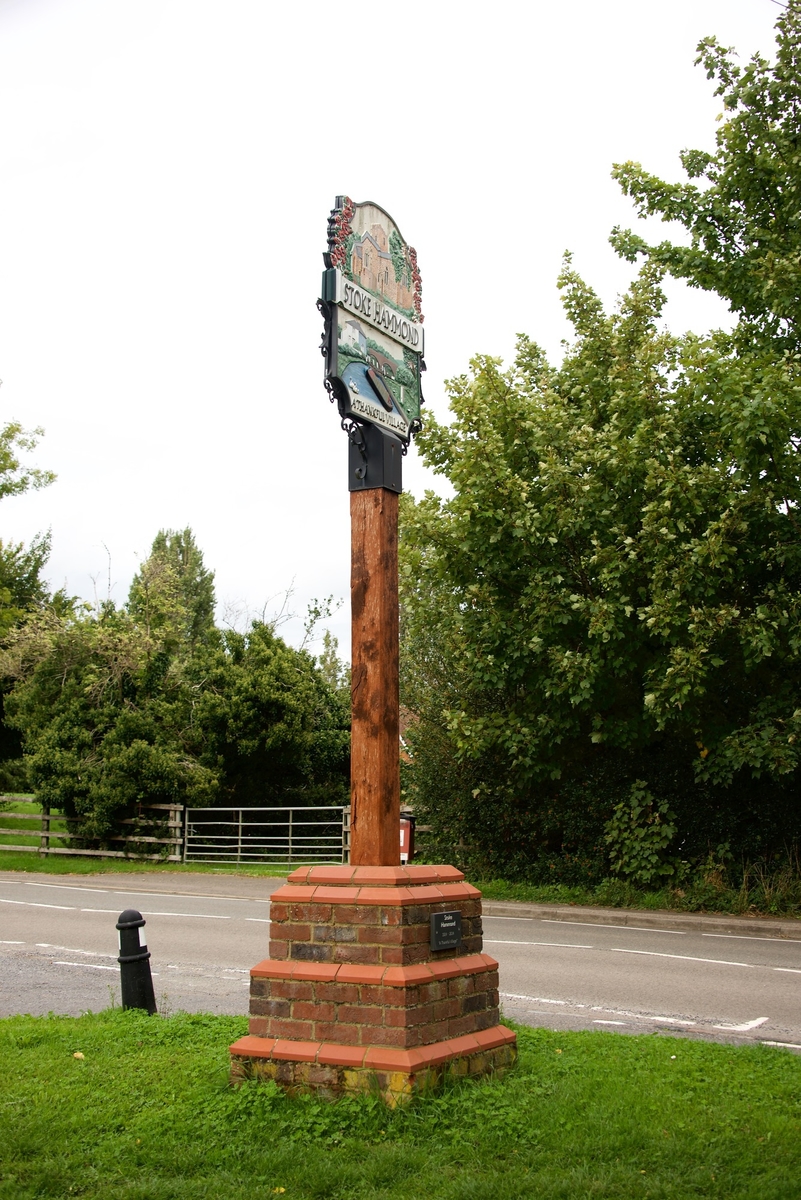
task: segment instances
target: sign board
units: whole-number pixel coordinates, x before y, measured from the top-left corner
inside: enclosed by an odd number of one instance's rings
[[[373,424],[407,442],[420,427],[424,341],[420,278],[415,250],[406,243],[391,216],[373,202],[355,203],[345,196],[339,196],[329,219],[328,249],[324,256],[321,309],[326,321],[323,348],[326,386],[336,400],[342,417]]]
[[[430,947],[432,951],[456,948],[461,945],[462,937],[461,923],[462,919],[460,910],[450,912],[432,913],[430,919]]]

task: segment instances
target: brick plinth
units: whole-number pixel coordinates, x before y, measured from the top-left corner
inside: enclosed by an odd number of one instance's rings
[[[438,1081],[446,1068],[475,1074],[507,1067],[515,1056],[515,1035],[499,1024],[497,961],[482,952],[481,895],[454,867],[408,866],[404,868],[360,867],[310,867],[295,871],[272,897],[270,957],[252,968],[249,1035],[232,1046],[232,1081],[252,1076],[273,1078],[291,1089],[302,1087],[328,1092],[361,1089],[376,1073],[380,1092],[398,1097]],[[460,911],[463,942],[450,950],[430,950],[430,914]]]
[[[435,1088],[446,1074],[477,1076],[504,1072],[514,1065],[517,1055],[515,1033],[501,1025],[495,1029],[442,1042],[422,1050],[410,1051],[387,1050],[377,1047],[350,1049],[334,1044],[290,1042],[245,1036],[231,1047],[232,1060],[231,1081],[236,1084],[248,1079],[272,1079],[291,1093],[313,1090],[331,1099],[345,1092],[378,1092],[392,1107],[417,1092]]]

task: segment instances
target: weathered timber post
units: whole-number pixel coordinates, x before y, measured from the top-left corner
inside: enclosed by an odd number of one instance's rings
[[[399,689],[398,549],[398,493],[382,487],[351,492],[352,727],[351,732],[351,863],[355,865],[398,866],[400,862]]]

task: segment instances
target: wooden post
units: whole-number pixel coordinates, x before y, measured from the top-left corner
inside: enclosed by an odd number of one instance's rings
[[[400,814],[399,728],[398,511],[398,494],[383,487],[351,492],[351,524],[352,700],[350,861],[354,865],[396,866],[400,864],[399,828]]]
[[[42,804],[41,825],[41,834],[39,850],[39,854],[49,855],[50,841],[50,809],[49,805]]]

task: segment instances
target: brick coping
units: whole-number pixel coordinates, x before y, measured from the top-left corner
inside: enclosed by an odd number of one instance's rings
[[[351,886],[347,880],[338,884],[314,882],[306,884],[289,882],[272,893],[270,898],[272,903],[302,903],[341,904],[365,906],[405,906],[450,901],[479,899],[482,893],[472,885],[463,882],[420,884],[408,885],[402,881],[365,886],[358,882]],[[360,868],[373,871],[377,868]]]
[[[326,884],[335,886],[362,885],[393,887],[415,884],[458,883],[465,879],[464,873],[455,867],[447,865],[425,865],[410,864],[406,866],[383,867],[379,866],[327,865],[304,866],[296,869],[287,876],[288,883],[305,883]]]
[[[406,987],[498,970],[498,962],[488,954],[480,953],[433,962],[404,966],[311,963],[267,959],[255,965],[250,972],[252,978],[330,982]]]
[[[237,1057],[314,1063],[335,1066],[415,1073],[456,1058],[464,1057],[516,1043],[516,1035],[512,1029],[499,1025],[489,1029],[449,1039],[427,1046],[404,1050],[380,1046],[347,1046],[331,1043],[295,1041],[246,1035],[230,1046],[231,1055]]]

